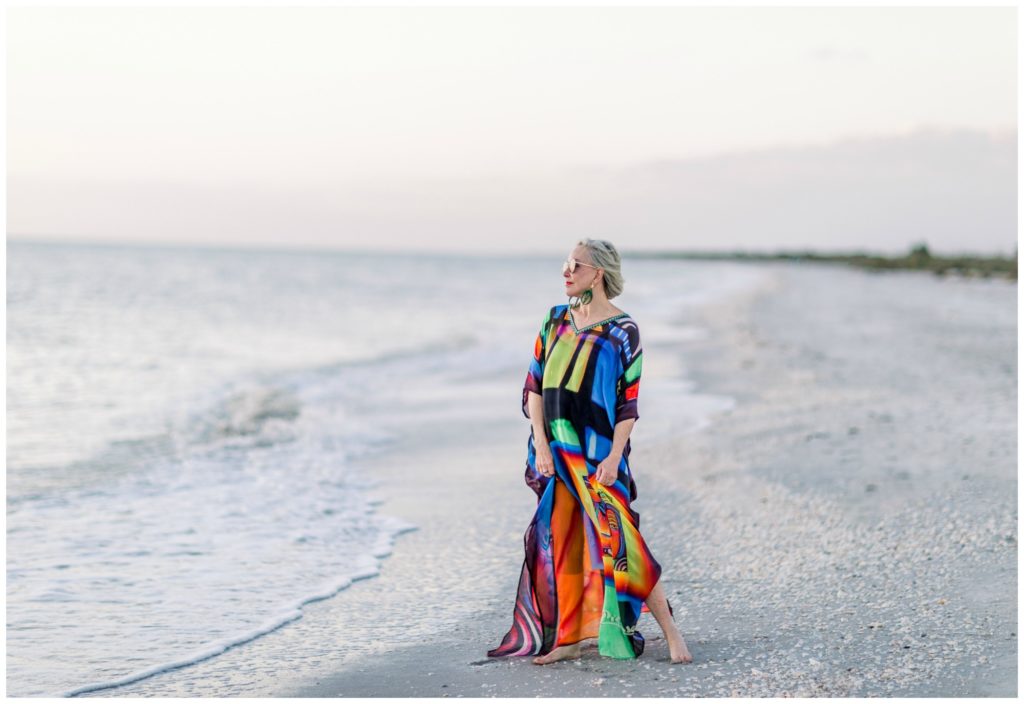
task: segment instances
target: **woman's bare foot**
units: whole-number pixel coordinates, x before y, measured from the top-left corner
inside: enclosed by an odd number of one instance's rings
[[[660,580],[659,580],[648,596],[646,603],[652,614],[660,626],[669,646],[671,663],[675,664],[692,662],[693,659],[675,622],[671,607]]]
[[[557,661],[558,660],[575,658],[580,656],[581,647],[580,643],[576,643],[570,645],[558,647],[546,655],[533,657],[532,663],[542,665]]]
[[[670,653],[670,659],[673,664],[686,663],[692,662],[692,657],[682,636],[677,633],[671,636],[668,641]]]

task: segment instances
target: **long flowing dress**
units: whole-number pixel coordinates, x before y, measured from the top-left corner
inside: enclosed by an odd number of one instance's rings
[[[537,472],[533,428],[529,437],[525,483],[538,495],[538,506],[524,536],[525,557],[518,586],[512,626],[498,647],[488,651],[489,656],[546,654],[557,647],[597,637],[599,654],[618,659],[631,659],[642,655],[645,639],[635,627],[641,613],[649,611],[644,603],[662,573],[639,530],[639,516],[629,505],[638,495],[628,461],[630,446],[627,438],[614,484],[604,485],[596,480],[597,465],[610,454],[616,423],[639,416],[637,400],[643,359],[638,326],[626,312],[578,330],[566,304],[552,306],[540,327],[523,390],[522,411],[529,419],[528,396],[531,391],[542,395],[546,431],[556,472],[551,478]]]

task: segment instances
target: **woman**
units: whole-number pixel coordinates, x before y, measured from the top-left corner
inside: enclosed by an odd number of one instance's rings
[[[638,417],[637,402],[642,356],[638,326],[631,317],[608,302],[623,290],[619,253],[609,241],[580,239],[562,268],[570,303],[551,307],[541,326],[523,391],[522,411],[532,422],[525,481],[538,495],[537,509],[524,538],[526,556],[521,573],[511,629],[489,656],[534,655],[536,665],[579,656],[582,640],[597,638],[599,654],[618,659],[636,658],[644,651],[644,639],[635,626],[643,610],[652,613],[665,634],[673,664],[693,660],[677,627],[659,580],[662,571],[639,532],[639,516],[629,505],[638,496],[629,465],[629,434]]]

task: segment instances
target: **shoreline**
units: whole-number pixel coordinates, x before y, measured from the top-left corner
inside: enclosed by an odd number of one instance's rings
[[[706,424],[664,438],[639,436],[631,454],[642,532],[663,569],[662,579],[695,662],[672,666],[659,628],[649,613],[637,623],[648,644],[638,660],[610,660],[585,647],[582,658],[539,667],[525,657],[487,658],[510,624],[523,552],[522,537],[536,504],[523,479],[528,428],[520,415],[474,424],[472,434],[449,432],[442,415],[427,419],[417,436],[437,439],[424,445],[404,444],[356,462],[356,470],[379,479],[374,510],[416,524],[418,529],[398,535],[376,578],[357,581],[329,599],[305,605],[302,618],[218,657],[96,696],[696,697],[829,696],[1016,696],[1016,398],[1016,325],[997,282],[962,283],[894,273],[883,282],[867,273],[783,264],[766,267],[773,285],[686,309],[675,322],[709,332],[679,340],[677,351],[688,394],[734,398]],[[647,408],[668,413],[664,397]],[[321,652],[296,659],[313,642]]]
[[[736,408],[718,414],[709,426],[658,445],[638,445],[634,452],[642,530],[664,569],[663,578],[695,662],[671,666],[659,628],[648,613],[637,624],[649,643],[641,659],[613,662],[586,648],[581,659],[538,667],[525,658],[488,659],[484,653],[508,627],[521,552],[521,531],[533,508],[520,476],[490,476],[478,485],[513,502],[487,514],[507,532],[476,568],[491,574],[488,588],[444,637],[390,651],[280,693],[295,696],[1016,696],[1016,515],[1015,438],[1006,438],[999,465],[966,481],[955,466],[943,477],[916,470],[885,470],[887,458],[911,455],[925,464],[948,461],[944,427],[928,422],[938,400],[955,416],[957,399],[940,388],[917,397],[848,377],[826,344],[820,350],[790,338],[784,322],[804,303],[807,284],[858,287],[860,272],[848,272],[845,283],[786,267],[775,290],[702,306],[694,317],[713,334],[680,346],[696,391],[737,396]],[[970,428],[980,442],[965,443],[954,463],[977,468],[975,456],[987,443],[984,424]],[[409,543],[405,535],[377,582],[382,593]],[[866,351],[878,341],[869,316],[860,323]],[[828,330],[808,322],[807,340],[823,339]],[[829,316],[844,312],[839,301],[819,303]],[[999,421],[1015,420],[1015,405],[1003,404]],[[877,290],[874,303],[884,304],[889,293]],[[506,442],[511,462],[518,442]]]

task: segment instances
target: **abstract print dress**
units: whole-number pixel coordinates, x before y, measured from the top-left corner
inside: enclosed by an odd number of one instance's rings
[[[642,655],[645,638],[635,628],[641,612],[649,612],[644,603],[662,573],[639,531],[639,516],[629,505],[638,495],[628,462],[630,447],[627,439],[614,484],[602,485],[596,478],[597,465],[611,453],[615,424],[638,416],[637,399],[642,363],[642,352],[637,324],[626,312],[577,331],[567,303],[551,307],[538,335],[523,392],[522,411],[529,418],[527,401],[530,390],[542,396],[546,431],[556,474],[550,478],[537,472],[533,429],[528,442],[526,484],[538,495],[538,506],[524,537],[525,554],[511,627],[498,647],[487,652],[491,656],[547,654],[557,647],[597,637],[600,655],[626,660]]]

